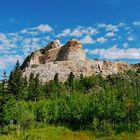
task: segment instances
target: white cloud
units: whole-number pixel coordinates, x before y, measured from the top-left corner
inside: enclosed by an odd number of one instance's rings
[[[140,21],[137,21],[133,22],[133,25],[139,27],[140,27]]]
[[[123,49],[117,48],[116,44],[115,46],[111,47],[113,48],[103,49],[105,48],[101,49],[90,50],[86,49],[86,51],[87,53],[95,55],[93,54],[95,54],[99,55],[101,58],[114,59],[122,58],[133,59],[140,59],[140,48],[133,48]]]
[[[119,28],[125,27],[126,25],[127,24],[120,22],[122,23],[120,23],[117,25],[110,24],[100,23],[96,24],[98,30],[99,29],[103,29],[101,28],[105,29],[105,30],[113,33],[114,31],[114,33],[119,31]]]
[[[53,30],[53,28],[47,24],[42,24],[36,27],[35,28],[42,32],[52,32]]]
[[[123,47],[126,48],[128,48],[128,46],[129,48],[128,43],[123,43]]]
[[[115,25],[110,24],[106,25],[106,30],[109,31],[115,32],[119,31],[118,27]]]
[[[27,33],[32,36],[37,36],[39,33],[36,31],[28,31]]]
[[[68,28],[64,30],[63,29],[62,33],[58,34],[57,37],[65,37],[70,35],[71,33],[71,29]]]
[[[126,24],[122,22],[121,21],[118,25],[118,27],[126,27]]]
[[[96,28],[92,27],[82,27],[81,30],[82,34],[85,35],[91,35],[89,36],[94,35],[95,35],[99,33],[99,32]]]
[[[98,29],[103,28],[107,27],[106,26],[106,24],[104,23],[100,23],[96,24],[96,25]]]
[[[33,35],[34,35],[34,36],[39,34],[40,32],[43,33],[50,33],[54,30],[50,25],[46,24],[42,24],[40,25],[39,25],[35,27],[27,28],[20,31],[19,34],[23,34],[30,35],[28,34]]]
[[[101,38],[97,38],[97,42],[102,44],[106,42],[108,40],[104,37],[99,37]]]
[[[129,40],[127,41],[133,41],[137,38],[133,35],[129,35],[127,39]]]
[[[73,30],[70,35],[72,36],[79,37],[83,35],[83,31],[79,28],[77,28]]]
[[[109,37],[114,37],[115,35],[115,33],[113,32],[109,32],[104,36]]]
[[[89,36],[94,35],[95,35],[99,33],[99,32],[96,28],[92,27],[77,27],[73,29],[68,28],[63,30],[60,34],[57,35],[57,37],[65,37],[69,36],[78,37],[82,37],[86,35],[91,35]]]
[[[92,36],[91,38],[88,34],[87,36],[80,40],[82,44],[94,44],[95,42],[92,38]]]
[[[20,33],[25,34],[29,31],[26,29],[24,29],[19,32]]]
[[[17,46],[16,41],[17,43],[17,38],[15,37],[10,36],[12,37],[10,37],[6,34],[4,34],[0,33],[0,51],[3,51],[8,50],[12,48],[16,48]]]
[[[6,65],[3,61],[2,62],[0,58],[0,70],[5,70],[6,69]]]
[[[0,33],[0,42],[2,42],[7,39],[5,35],[6,34]]]
[[[10,55],[5,55],[2,57],[0,57],[0,67],[1,65],[0,70],[2,70],[7,69],[5,68],[9,65],[15,64],[18,59],[21,63],[23,61],[23,57],[19,55],[12,55],[8,54]]]

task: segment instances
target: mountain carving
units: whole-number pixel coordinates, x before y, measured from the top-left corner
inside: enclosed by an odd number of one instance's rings
[[[23,75],[29,77],[31,73],[37,74],[39,73],[40,78],[43,82],[47,82],[53,79],[55,74],[58,73],[60,81],[65,81],[70,73],[71,72],[73,72],[78,79],[82,73],[84,77],[85,76],[89,76],[93,75],[100,74],[103,76],[108,76],[106,75],[121,73],[127,70],[133,69],[131,65],[125,62],[119,61],[114,62],[106,61],[94,60],[88,59],[87,60],[85,51],[83,49],[82,45],[79,41],[72,39],[74,40],[69,40],[65,45],[61,46],[59,40],[56,40],[50,43],[44,48],[37,50],[29,55],[25,60],[22,65],[23,73]]]

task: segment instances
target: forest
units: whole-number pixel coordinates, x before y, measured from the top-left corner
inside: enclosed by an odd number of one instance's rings
[[[39,79],[39,75],[35,75],[32,73],[29,78],[22,76],[22,71],[18,60],[14,69],[13,69],[8,78],[6,72],[3,73],[3,78],[0,83],[0,138],[6,135],[13,133],[19,136],[21,132],[31,130],[29,129],[47,128],[52,126],[59,127],[63,127],[73,131],[88,131],[92,132],[96,134],[98,133],[101,135],[112,135],[120,134],[125,132],[130,133],[134,133],[140,130],[140,70],[130,71],[126,71],[125,73],[121,73],[107,76],[106,79],[99,74],[88,77],[85,77],[81,74],[79,78],[76,78],[72,71],[69,75],[68,79],[64,82],[59,82],[59,75],[57,72],[53,79],[48,83],[44,83]],[[31,139],[29,135],[23,138],[24,139]]]

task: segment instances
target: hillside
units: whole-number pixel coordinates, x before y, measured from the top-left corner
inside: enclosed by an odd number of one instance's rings
[[[54,79],[46,83],[42,83],[39,78],[39,74],[35,75],[32,73],[29,78],[23,77],[21,67],[17,61],[15,68],[10,74],[9,78],[6,81],[6,75],[0,84],[0,130],[1,134],[0,139],[14,139],[26,139],[30,140],[34,139],[38,139],[42,140],[47,139],[61,139],[66,137],[76,139],[91,139],[95,136],[95,139],[115,139],[125,138],[123,139],[135,138],[139,138],[140,124],[140,93],[139,95],[140,87],[140,72],[138,68],[139,64],[131,66],[127,64],[124,68],[128,67],[138,69],[134,71],[129,70],[123,73],[123,71],[103,77],[99,74],[90,76],[91,77],[85,77],[81,74],[79,79],[71,71],[68,78],[65,82],[61,82],[59,74],[55,74]],[[30,69],[36,69],[42,65],[44,68],[47,63],[52,63],[53,66],[55,62],[48,62],[45,64],[38,64],[41,65],[34,68],[30,66],[27,67],[23,70]],[[71,66],[79,64],[77,63],[84,60],[79,60],[72,63]],[[59,63],[71,62],[67,60],[68,61],[54,61]],[[125,132],[127,134],[123,137]],[[114,64],[120,62],[115,62]],[[85,63],[84,65],[89,65]]]
[[[73,72],[77,78],[82,74],[84,75],[82,76],[88,76],[100,74],[105,77],[108,75],[120,73],[124,72],[124,71],[132,69],[132,66],[125,62],[118,61],[116,62],[104,61],[87,59],[82,45],[79,41],[73,40],[69,40],[65,45],[61,46],[59,40],[55,40],[55,41],[50,43],[44,48],[37,50],[29,55],[25,60],[22,65],[23,73],[23,75],[29,77],[31,73],[37,74],[39,73],[40,78],[43,82],[47,82],[53,79],[55,74],[58,73],[60,81],[65,81],[70,73],[71,72]]]

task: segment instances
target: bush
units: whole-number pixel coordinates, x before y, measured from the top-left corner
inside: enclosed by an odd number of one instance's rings
[[[34,113],[34,109],[33,104],[31,104],[28,102],[23,101],[9,100],[4,107],[4,118],[5,122],[7,125],[11,123],[12,121],[15,124],[17,124],[21,126],[23,128],[27,128],[32,124],[33,124],[35,117]]]

